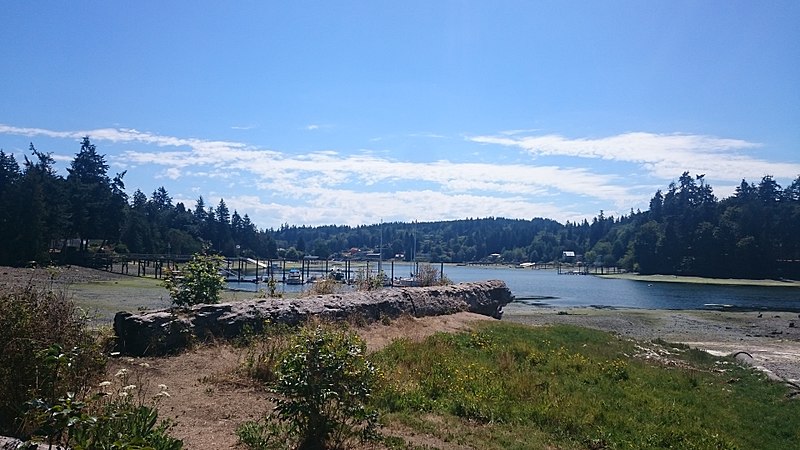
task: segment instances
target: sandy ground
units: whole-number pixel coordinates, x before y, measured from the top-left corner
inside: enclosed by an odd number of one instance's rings
[[[537,326],[552,324],[569,324],[599,329],[637,340],[659,339],[684,343],[719,355],[745,351],[753,356],[755,363],[789,381],[800,382],[800,319],[796,313],[776,312],[685,311],[596,308],[537,308],[513,303],[506,307],[503,320]],[[118,369],[125,368],[144,374],[142,391],[158,392],[157,385],[166,385],[171,397],[163,397],[159,408],[161,415],[177,421],[174,434],[183,439],[188,449],[231,448],[236,445],[235,428],[240,423],[258,418],[271,409],[268,398],[262,387],[241,376],[239,369],[245,356],[241,350],[226,344],[219,343],[202,346],[176,356],[160,358],[117,358],[110,364],[108,377],[112,378]],[[168,306],[164,290],[157,281],[74,267],[54,269],[16,269],[0,266],[0,292],[29,283],[57,288],[65,286],[78,303],[95,310],[99,323],[109,323],[114,312],[123,309],[156,308]],[[374,324],[359,331],[371,352],[398,338],[422,339],[438,331],[451,332],[469,329],[479,320],[495,320],[467,312],[449,316],[399,319],[388,325]],[[431,436],[406,436],[404,431],[389,429],[389,433],[400,434],[419,445],[445,449],[454,447]]]

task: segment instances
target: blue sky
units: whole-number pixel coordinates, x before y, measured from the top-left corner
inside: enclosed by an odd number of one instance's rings
[[[705,175],[719,197],[728,197],[742,178],[755,182],[770,174],[784,187],[800,173],[800,1],[653,1],[486,1],[232,2],[176,1],[103,2],[5,1],[0,35],[0,147],[21,162],[31,141],[39,150],[54,153],[61,174],[79,149],[79,137],[88,134],[110,165],[110,175],[126,170],[126,190],[149,193],[163,185],[175,200],[192,207],[201,194],[209,206],[221,199],[263,228],[282,225],[370,224],[382,221],[447,220],[474,217],[552,218],[560,221],[590,219],[601,210],[614,216],[646,206],[656,189],[664,188],[684,171]]]

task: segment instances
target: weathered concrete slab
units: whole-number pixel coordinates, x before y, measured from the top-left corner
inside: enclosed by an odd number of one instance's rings
[[[330,320],[346,320],[355,319],[370,322],[385,318],[396,318],[405,314],[418,317],[450,314],[465,311],[500,318],[504,306],[513,300],[513,295],[502,280],[489,281],[419,288],[396,288],[365,292],[357,292],[293,299],[255,299],[235,302],[196,306],[186,309],[174,309],[140,313],[120,312],[115,315],[114,326],[120,351],[130,355],[163,354],[173,352],[186,347],[194,341],[212,338],[230,338],[240,335],[244,329],[261,330],[266,322],[295,325],[314,317]]]

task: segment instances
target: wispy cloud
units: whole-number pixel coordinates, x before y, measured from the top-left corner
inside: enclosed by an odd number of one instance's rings
[[[758,143],[699,135],[675,134],[629,133],[601,138],[570,139],[557,135],[532,136],[525,130],[466,138],[472,143],[521,149],[533,158],[508,162],[498,154],[495,162],[472,162],[444,160],[413,161],[397,159],[391,151],[364,149],[352,154],[330,149],[298,154],[263,148],[241,142],[178,137],[124,128],[65,131],[15,127],[0,124],[0,134],[75,139],[88,135],[93,141],[123,144],[127,148],[109,156],[116,166],[145,169],[156,176],[180,183],[225,179],[203,194],[208,200],[218,194],[233,208],[248,213],[258,224],[293,223],[313,224],[330,223],[354,224],[375,222],[376,218],[404,220],[413,215],[422,220],[438,220],[469,217],[547,217],[559,220],[577,220],[595,214],[598,209],[627,212],[630,207],[644,207],[653,191],[686,170],[709,174],[707,179],[729,186],[742,178],[756,179],[765,174],[795,178],[800,171],[799,164],[761,160],[746,153],[760,147]],[[599,161],[623,163],[625,172],[614,172]],[[197,191],[187,188],[183,196],[195,195]]]
[[[721,138],[703,135],[681,134],[659,134],[640,132],[632,132],[600,138],[583,138],[571,139],[558,135],[516,136],[501,134],[497,136],[474,136],[469,139],[474,142],[521,148],[534,157],[557,156],[627,162],[636,164],[652,175],[662,179],[671,179],[686,171],[712,174],[716,180],[739,180],[743,177],[759,177],[769,174],[779,177],[792,177],[800,173],[800,164],[768,161],[747,155],[745,151],[760,148],[761,144],[738,139]]]

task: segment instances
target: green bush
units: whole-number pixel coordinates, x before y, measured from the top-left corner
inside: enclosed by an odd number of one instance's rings
[[[173,303],[178,306],[190,306],[203,303],[219,303],[220,293],[225,288],[225,278],[219,274],[223,263],[223,257],[216,255],[211,255],[204,251],[193,255],[190,261],[183,266],[180,271],[165,270],[166,274],[164,281],[164,285],[168,291]]]
[[[287,444],[300,449],[344,448],[354,439],[365,441],[377,439],[378,418],[376,413],[369,410],[366,405],[376,378],[375,368],[366,358],[366,345],[354,332],[317,325],[304,328],[294,338],[278,366],[278,377],[272,387],[272,392],[279,395],[273,399],[276,404],[275,411],[261,423],[246,423],[237,430],[241,442],[251,448],[286,448]]]
[[[22,420],[29,400],[37,398],[51,404],[70,393],[80,398],[86,394],[105,366],[105,359],[96,334],[89,329],[87,318],[64,293],[28,286],[23,288],[16,288],[0,295],[0,433],[25,438],[31,431]]]

